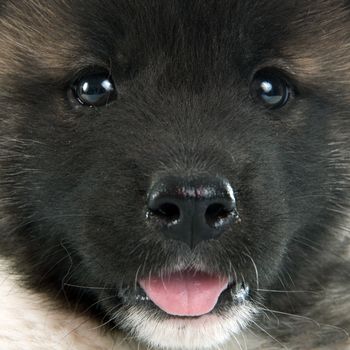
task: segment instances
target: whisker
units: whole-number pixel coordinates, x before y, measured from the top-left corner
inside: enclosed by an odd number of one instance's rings
[[[237,337],[233,334],[231,334],[232,338],[234,339],[238,346],[240,350],[244,350],[243,349]]]
[[[88,286],[72,284],[68,283],[64,283],[65,286],[79,288],[87,289],[98,290],[114,290],[117,288],[102,287]]]
[[[284,293],[288,294],[289,293],[293,294],[294,293],[306,293],[318,295],[320,292],[308,290],[282,290],[264,289],[256,289],[254,290],[259,292],[276,293]]]
[[[137,284],[138,276],[139,272],[142,266],[142,264],[140,264],[136,272],[134,283],[134,288],[135,292],[137,288]]]
[[[68,336],[74,332],[81,327],[81,326],[89,321],[89,318],[86,318],[86,319],[63,336],[63,338],[67,337]],[[113,296],[109,296],[92,304],[86,309],[84,311],[83,310],[81,314],[83,314],[87,312],[94,306],[100,302],[103,301],[113,298],[115,297]]]
[[[257,289],[259,289],[259,275],[258,271],[257,266],[254,260],[250,255],[243,252],[242,253],[242,254],[248,257],[251,261],[253,265],[255,271],[256,277],[256,281]]]
[[[266,306],[259,302],[255,302],[259,305],[260,304],[259,310],[260,309],[264,311],[269,312],[273,314],[281,315],[296,318],[301,319],[312,322],[313,323],[319,328],[320,328],[320,323],[313,319],[306,316],[299,315],[275,310],[268,308]]]
[[[344,329],[340,327],[329,324],[321,323],[309,317],[301,315],[284,312],[275,310],[268,308],[260,302],[256,302],[256,303],[259,307],[259,309],[273,314],[277,314],[294,318],[305,320],[314,323],[318,328],[325,327],[333,328],[343,332],[346,336],[348,338],[350,337],[349,333]],[[262,309],[259,305],[263,306]]]
[[[251,320],[250,322],[252,323],[259,329],[269,337],[277,343],[283,348],[287,350],[289,350],[289,348],[283,344],[277,339],[274,337],[267,331],[262,327],[258,325],[255,321]]]

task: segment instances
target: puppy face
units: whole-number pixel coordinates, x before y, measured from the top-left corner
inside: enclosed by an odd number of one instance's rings
[[[1,91],[0,96],[2,209],[12,233],[3,242],[9,255],[16,247],[21,268],[34,284],[50,291],[60,291],[88,306],[93,305],[103,318],[150,344],[182,348],[218,346],[250,324],[256,324],[260,311],[269,300],[268,290],[287,288],[293,283],[301,290],[317,279],[319,255],[310,242],[322,245],[342,217],[335,208],[346,204],[345,177],[349,92],[348,46],[338,44],[347,42],[348,11],[340,1],[302,1],[297,5],[272,1],[232,1],[150,2],[142,5],[132,1],[91,1],[27,1],[24,5],[5,2],[2,8],[0,70]],[[178,287],[186,295],[177,300]],[[188,285],[193,281],[198,284],[198,288]]]

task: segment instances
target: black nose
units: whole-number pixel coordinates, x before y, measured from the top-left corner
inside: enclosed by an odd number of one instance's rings
[[[160,179],[152,186],[148,194],[148,219],[154,224],[160,227],[165,237],[171,239],[179,240],[184,242],[193,248],[202,241],[218,238],[225,230],[230,225],[238,219],[233,189],[229,182],[225,179],[220,177],[198,177],[191,179],[172,176],[168,176]]]

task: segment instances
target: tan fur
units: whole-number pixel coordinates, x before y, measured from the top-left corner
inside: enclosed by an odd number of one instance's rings
[[[103,333],[96,323],[83,315],[79,315],[71,314],[48,302],[45,296],[32,294],[24,289],[20,287],[16,277],[8,272],[6,265],[2,262],[0,276],[0,350],[7,350],[108,350],[116,349],[121,350],[126,350],[131,348],[123,344],[123,338],[119,337],[113,338],[109,335]]]

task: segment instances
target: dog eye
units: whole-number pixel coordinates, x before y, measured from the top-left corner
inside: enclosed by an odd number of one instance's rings
[[[251,94],[254,100],[263,104],[266,108],[271,109],[281,108],[283,106],[287,103],[291,95],[291,89],[290,85],[281,73],[274,72],[274,71],[269,69],[265,69],[257,72],[254,76],[250,86]]]
[[[75,98],[80,104],[92,107],[93,106],[102,106],[107,104],[113,100],[116,96],[116,92],[115,85],[111,77],[109,72],[101,72],[99,73],[91,73],[85,74],[80,77],[73,83],[72,87],[72,91]]]

